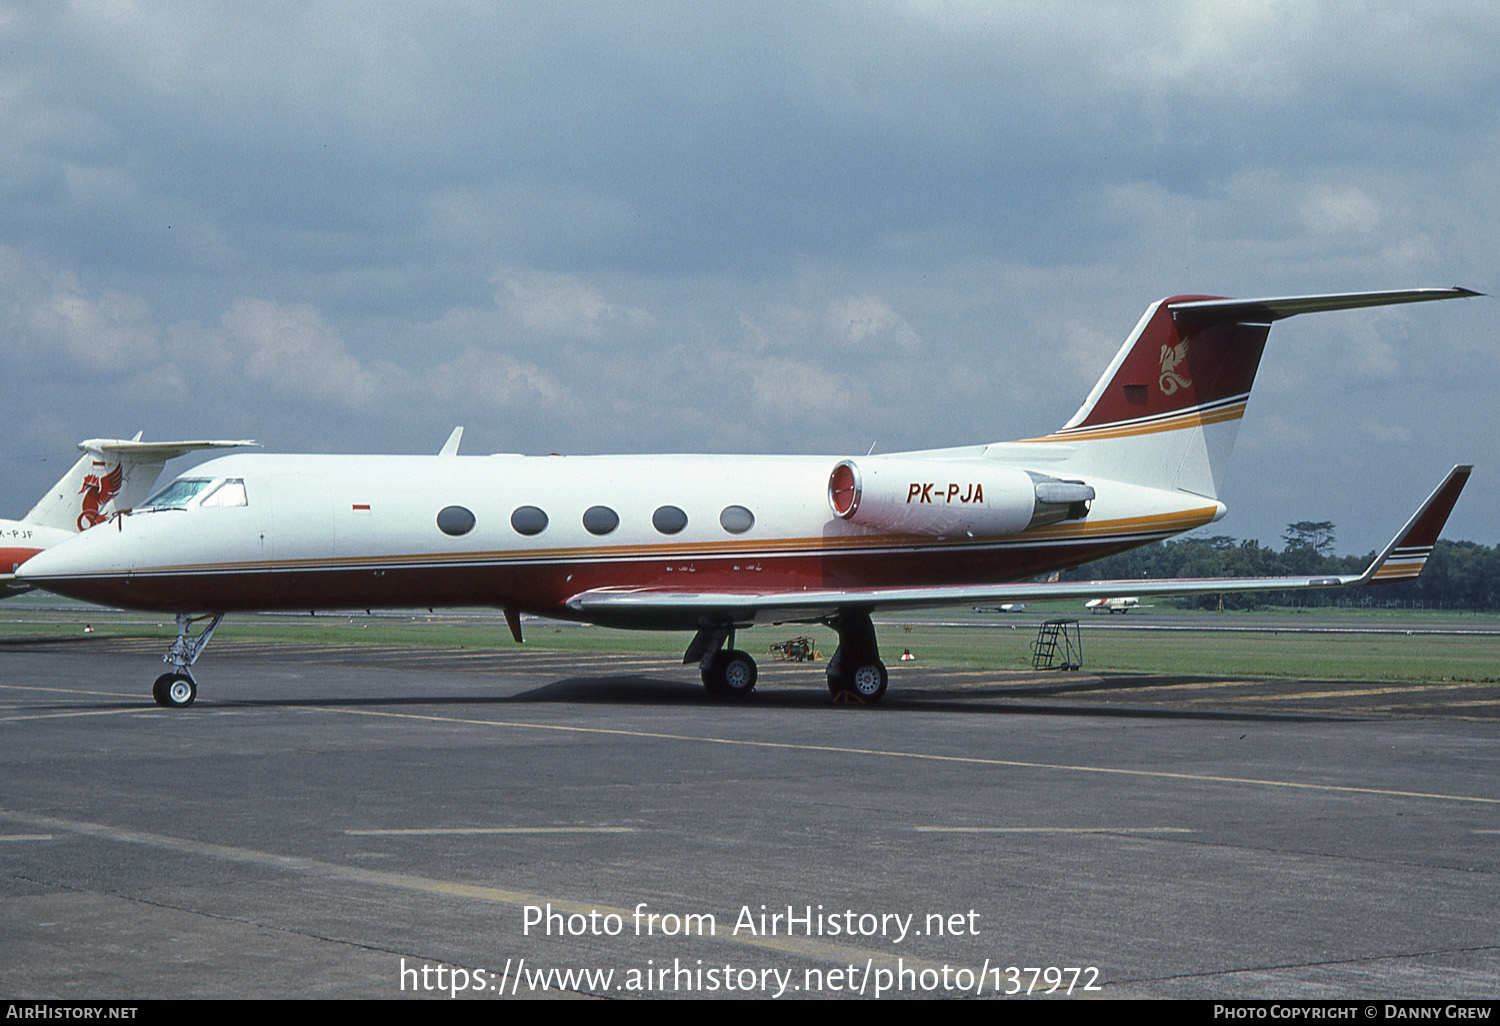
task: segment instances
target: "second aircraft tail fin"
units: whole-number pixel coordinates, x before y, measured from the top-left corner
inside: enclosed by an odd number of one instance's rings
[[[23,518],[23,522],[72,531],[81,531],[107,519],[111,513],[132,508],[147,497],[166,461],[193,451],[256,445],[250,440],[212,441],[143,442],[139,431],[133,439],[88,439],[77,446],[84,454]]]

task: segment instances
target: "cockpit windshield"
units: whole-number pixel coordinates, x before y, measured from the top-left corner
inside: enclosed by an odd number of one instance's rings
[[[143,503],[140,509],[178,509],[185,508],[193,498],[213,484],[213,479],[201,478],[181,478],[173,482]]]
[[[175,481],[146,501],[140,509],[183,509],[191,505],[202,507],[230,507],[248,505],[244,479],[183,478]]]
[[[182,478],[175,481],[142,504],[141,509],[183,509],[191,505],[202,507],[227,507],[247,505],[247,496],[243,479]]]

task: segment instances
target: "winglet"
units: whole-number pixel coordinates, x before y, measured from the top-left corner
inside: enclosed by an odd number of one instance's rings
[[[1420,574],[1433,547],[1472,471],[1472,465],[1459,465],[1453,469],[1396,536],[1370,565],[1355,583],[1362,584],[1413,579]]]
[[[456,426],[440,450],[438,456],[453,456],[457,455],[463,431],[463,426]]]

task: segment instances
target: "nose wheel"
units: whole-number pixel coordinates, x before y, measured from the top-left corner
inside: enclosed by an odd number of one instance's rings
[[[152,691],[153,697],[157,704],[166,707],[184,708],[193,704],[196,698],[196,685],[192,678],[184,673],[166,673],[157,678],[153,685]]]
[[[208,614],[197,616],[178,614],[177,619],[177,637],[163,661],[174,667],[174,672],[164,673],[155,680],[152,689],[153,698],[158,705],[171,708],[186,708],[196,701],[196,683],[188,671],[207,645],[224,614]],[[208,621],[196,637],[191,634],[192,624],[202,621]]]

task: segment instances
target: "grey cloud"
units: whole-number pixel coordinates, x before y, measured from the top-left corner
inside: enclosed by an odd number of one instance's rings
[[[441,442],[457,409],[499,447],[832,450],[921,446],[1031,434],[1065,420],[1147,302],[1178,290],[1244,294],[1452,283],[1495,290],[1500,24],[1489,3],[1055,4],[614,4],[96,3],[8,6],[0,23],[0,300],[0,422],[12,433],[108,434],[174,417],[205,430],[278,436],[283,448],[376,448]],[[1382,532],[1385,497],[1366,465],[1384,460],[1400,481],[1451,455],[1465,459],[1492,424],[1467,408],[1500,387],[1489,300],[1387,320],[1329,316],[1276,329],[1232,481],[1279,481],[1238,499],[1228,530],[1278,538],[1279,499],[1336,493],[1349,499],[1351,545]],[[0,481],[7,509],[27,506],[33,480]],[[1476,474],[1472,509],[1495,510],[1500,494]],[[1492,514],[1470,522],[1495,537]]]

